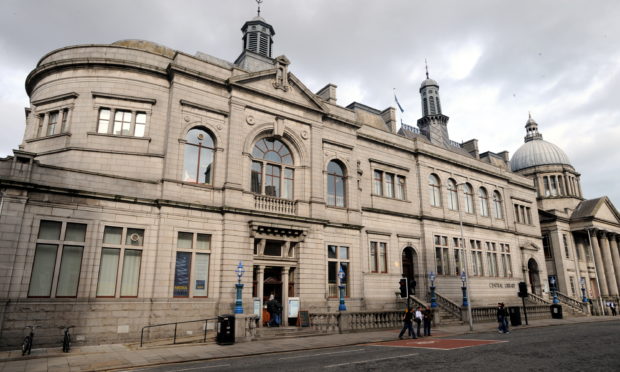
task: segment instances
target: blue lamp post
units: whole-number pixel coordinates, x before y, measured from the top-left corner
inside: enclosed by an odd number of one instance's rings
[[[438,306],[436,300],[435,287],[434,282],[436,277],[434,273],[434,272],[431,271],[429,275],[429,277],[431,284],[430,288],[431,296],[431,308],[435,308]]]
[[[560,302],[557,296],[556,279],[554,276],[550,276],[550,281],[553,299],[552,302],[554,304],[559,304]]]
[[[235,284],[236,288],[236,299],[234,311],[235,314],[243,314],[242,291],[244,286],[241,282],[242,275],[246,272],[241,261],[240,260],[239,264],[235,270],[235,272],[238,278],[238,283]]]
[[[581,286],[582,296],[582,302],[587,303],[588,301],[588,299],[586,295],[585,280],[585,278],[581,278],[580,282]]]
[[[462,284],[463,284],[461,288],[463,293],[463,301],[462,305],[463,307],[467,307],[469,306],[468,302],[467,293],[466,279],[467,279],[465,271],[462,271],[461,276]]]
[[[339,306],[338,310],[341,311],[346,311],[347,309],[345,303],[344,296],[345,298],[345,289],[344,280],[346,275],[341,265],[339,272],[338,271],[339,285],[338,284],[339,292]]]

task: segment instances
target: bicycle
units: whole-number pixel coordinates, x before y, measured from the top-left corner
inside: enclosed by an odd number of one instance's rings
[[[25,328],[30,328],[30,332],[29,333],[24,339],[22,345],[22,356],[26,354],[26,352],[29,356],[31,353],[32,346],[34,337],[34,330],[39,326],[34,325],[30,326],[23,327]]]
[[[69,328],[74,328],[74,326],[70,326],[66,327],[59,327],[59,328],[64,330],[64,335],[62,344],[62,348],[63,352],[68,353],[70,350],[71,340],[71,336],[69,332]]]

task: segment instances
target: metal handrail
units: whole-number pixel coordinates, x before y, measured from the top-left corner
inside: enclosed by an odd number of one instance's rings
[[[141,338],[140,347],[144,346],[143,345],[143,340],[144,330],[147,328],[159,327],[164,326],[175,325],[174,329],[173,344],[176,344],[177,328],[178,324],[190,323],[197,322],[205,322],[204,331],[204,335],[203,342],[206,342],[207,332],[207,324],[209,320],[216,320],[219,318],[209,318],[207,319],[195,320],[170,323],[166,323],[153,325],[144,326],[141,331]]]

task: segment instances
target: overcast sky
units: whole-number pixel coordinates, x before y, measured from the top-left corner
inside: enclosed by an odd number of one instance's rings
[[[275,29],[274,56],[285,54],[291,61],[290,70],[310,89],[316,92],[329,82],[338,85],[338,103],[344,106],[357,101],[381,110],[394,105],[393,87],[405,111],[403,120],[413,125],[421,115],[418,87],[424,78],[424,59],[428,60],[430,76],[439,82],[443,112],[451,118],[448,125],[451,138],[459,142],[477,137],[481,152],[508,150],[511,155],[522,145],[528,113],[537,121],[544,139],[562,147],[581,176],[581,183],[586,199],[607,195],[620,209],[620,100],[620,6],[617,1],[543,0],[512,1],[326,0],[264,0],[261,14]],[[24,88],[25,78],[44,54],[57,48],[79,44],[107,44],[124,39],[145,39],[191,54],[199,51],[233,62],[242,50],[240,26],[257,14],[255,0],[167,1],[1,0],[0,7],[0,158],[10,154],[21,143],[24,126],[24,108],[30,104]]]

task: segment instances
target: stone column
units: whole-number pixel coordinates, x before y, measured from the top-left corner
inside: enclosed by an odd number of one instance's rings
[[[609,295],[614,296],[618,296],[618,286],[616,281],[616,277],[613,264],[611,251],[607,233],[603,232],[600,237],[600,238],[602,244],[601,248],[604,262],[604,267],[607,284]]]
[[[583,241],[580,237],[576,236],[575,237],[576,249],[578,252],[580,259],[586,262],[586,267],[588,262]]]
[[[264,271],[265,265],[256,266],[257,274],[257,295],[259,299],[260,303],[260,307],[258,317],[259,315],[259,322],[258,326],[261,327],[263,326],[263,308],[264,286]]]
[[[282,321],[282,326],[288,326],[288,299],[289,273],[290,267],[283,267],[281,276],[282,278],[282,315],[281,313]]]
[[[615,279],[620,292],[620,253],[618,249],[618,241],[617,243],[618,235],[616,234],[610,234],[610,242],[611,250],[613,265],[615,273]]]
[[[598,233],[595,229],[591,234],[591,238],[592,248],[594,256],[595,269],[598,277],[598,283],[600,287],[600,296],[608,296],[609,294],[605,273],[602,255],[598,240]]]

